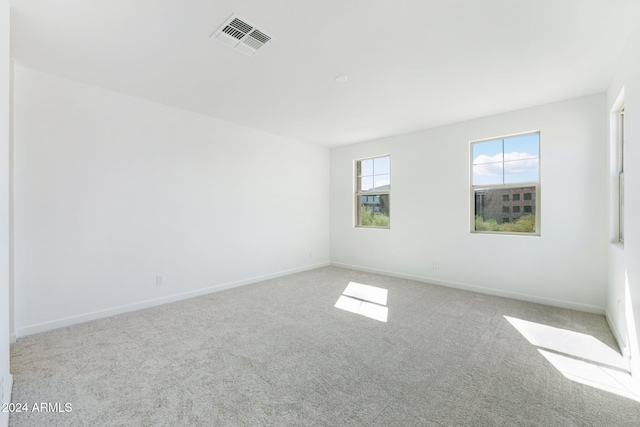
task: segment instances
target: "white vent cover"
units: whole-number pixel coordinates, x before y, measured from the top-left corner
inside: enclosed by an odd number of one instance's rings
[[[251,56],[259,49],[271,41],[273,37],[260,30],[253,25],[233,14],[225,22],[220,28],[213,33],[210,37],[215,39],[247,55]]]

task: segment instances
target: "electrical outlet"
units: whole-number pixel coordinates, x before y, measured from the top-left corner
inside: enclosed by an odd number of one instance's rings
[[[439,264],[438,262],[434,262],[433,265],[433,269],[439,269]]]
[[[156,284],[157,286],[161,286],[164,285],[164,277],[161,275],[156,275]]]

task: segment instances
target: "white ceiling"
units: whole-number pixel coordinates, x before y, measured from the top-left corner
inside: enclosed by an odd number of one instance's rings
[[[512,110],[605,91],[632,25],[640,16],[640,0],[271,0],[12,0],[12,55],[18,63],[46,72],[308,142],[336,146],[485,116]],[[234,12],[276,38],[250,58],[208,37]],[[347,83],[336,83],[335,76],[348,75]]]

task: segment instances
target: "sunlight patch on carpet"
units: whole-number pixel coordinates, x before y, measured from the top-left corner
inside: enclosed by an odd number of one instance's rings
[[[349,312],[354,313],[376,320],[383,322],[387,322],[388,314],[388,307],[386,307],[388,293],[387,289],[351,282],[350,282],[341,295],[335,305],[335,307]]]
[[[534,346],[537,347],[539,353],[565,377],[570,380],[635,400],[640,402],[640,391],[631,376],[628,364],[623,356],[594,337],[590,335],[515,318],[504,316],[504,318]]]

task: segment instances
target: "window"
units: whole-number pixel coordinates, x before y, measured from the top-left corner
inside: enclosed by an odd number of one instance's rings
[[[610,175],[615,187],[611,188],[610,196],[611,222],[611,243],[617,243],[624,244],[625,224],[625,172],[626,168],[625,161],[626,130],[625,103],[625,90],[623,86],[617,98],[611,107],[609,124],[610,128],[610,163]]]
[[[624,158],[625,124],[624,107],[622,107],[619,112],[618,116],[619,136],[618,134],[619,146],[618,175],[618,238],[619,242],[624,242]]]
[[[472,232],[494,232],[539,235],[540,177],[539,161],[540,157],[540,133],[531,133],[479,141],[471,143],[471,166]],[[501,214],[509,212],[509,206],[503,206],[503,202],[520,201],[520,194],[524,194],[524,199],[531,203],[523,208],[523,215],[510,221]],[[521,206],[513,206],[512,213],[519,213]]]
[[[390,156],[382,156],[380,157],[370,158],[356,161],[356,227],[390,228]]]

